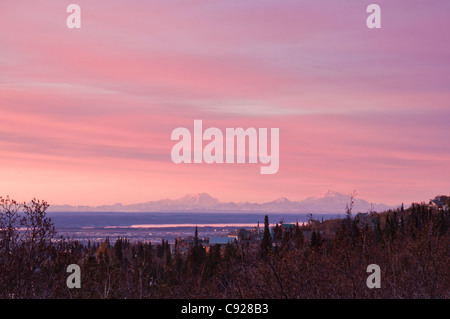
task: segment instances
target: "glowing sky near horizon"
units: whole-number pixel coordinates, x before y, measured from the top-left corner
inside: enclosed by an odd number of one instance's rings
[[[66,27],[68,1],[54,0],[1,1],[0,9],[0,196],[9,195],[17,200],[44,199],[51,204],[97,205],[121,202],[125,204],[168,198],[178,198],[188,193],[206,192],[223,201],[267,201],[282,197],[297,200],[320,194],[329,189],[349,194],[355,189],[359,197],[372,202],[394,204],[426,200],[436,195],[450,193],[450,38],[450,1],[347,1],[341,0],[301,1],[259,0],[73,1],[81,6],[82,28],[74,31]],[[172,130],[178,127],[193,128],[193,119],[202,119],[204,127],[280,128],[280,168],[276,175],[259,175],[259,164],[203,164],[175,165],[170,158]],[[382,29],[371,30],[365,25],[367,4],[378,3],[382,9]]]

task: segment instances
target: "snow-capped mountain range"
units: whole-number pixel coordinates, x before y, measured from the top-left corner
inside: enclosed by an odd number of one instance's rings
[[[191,194],[175,200],[167,199],[127,205],[117,203],[112,205],[90,206],[51,205],[48,210],[50,212],[266,212],[307,213],[312,212],[329,213],[346,213],[346,205],[350,203],[350,194],[346,195],[329,190],[321,196],[309,197],[300,201],[292,201],[284,197],[271,201],[263,203],[258,203],[242,202],[238,203],[232,202],[222,202],[206,193]],[[355,198],[352,213],[371,211],[372,206],[375,211],[381,212],[394,207],[383,204],[373,204],[363,199]]]

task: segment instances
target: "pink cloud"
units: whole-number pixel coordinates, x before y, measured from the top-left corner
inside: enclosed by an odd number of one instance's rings
[[[208,192],[223,200],[265,200],[282,196],[297,199],[319,194],[330,187],[346,193],[356,189],[369,200],[396,203],[423,199],[448,190],[450,149],[443,141],[448,136],[450,68],[450,46],[445,40],[450,26],[446,14],[450,5],[442,0],[429,3],[410,1],[406,3],[379,0],[382,10],[382,30],[370,30],[365,27],[365,5],[358,2],[239,1],[79,1],[82,11],[82,30],[70,30],[65,27],[65,5],[59,1],[26,1],[1,3],[0,37],[3,46],[0,52],[0,155],[2,159],[0,189],[22,199],[35,196],[57,203],[100,204],[121,201],[125,203],[180,196],[190,192]],[[194,119],[203,119],[205,127],[280,127],[280,171],[274,176],[259,176],[259,165],[175,165],[170,160],[170,132],[177,127],[192,127]]]

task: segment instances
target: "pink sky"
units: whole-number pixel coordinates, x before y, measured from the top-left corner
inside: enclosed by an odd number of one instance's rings
[[[93,205],[142,202],[164,198],[177,198],[189,193],[206,192],[223,201],[266,201],[285,196],[294,201],[320,194],[329,189],[349,194],[355,189],[360,197],[372,202],[394,204],[426,200],[441,193],[450,194],[450,33],[450,1],[349,1],[339,0],[303,1],[258,0],[152,1],[73,1],[82,7],[82,29],[76,30],[66,28],[68,0],[1,1],[0,9],[0,195],[26,201],[36,196],[53,204]],[[259,175],[260,164],[173,164],[170,157],[172,129],[183,126],[193,130],[193,119],[202,119],[204,127],[280,128],[280,169],[276,175]],[[366,6],[376,2],[382,7],[382,29],[371,30],[366,27]]]

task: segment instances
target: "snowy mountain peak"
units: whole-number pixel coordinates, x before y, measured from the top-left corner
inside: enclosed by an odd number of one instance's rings
[[[323,196],[320,197],[324,198],[329,197],[335,197],[339,194],[333,190],[329,189],[328,191],[321,195]]]
[[[215,198],[206,193],[194,193],[185,196],[178,201],[183,202],[199,204],[214,204],[220,202]]]
[[[272,202],[280,204],[286,203],[290,203],[291,202],[288,198],[284,197],[281,197],[277,199]]]

